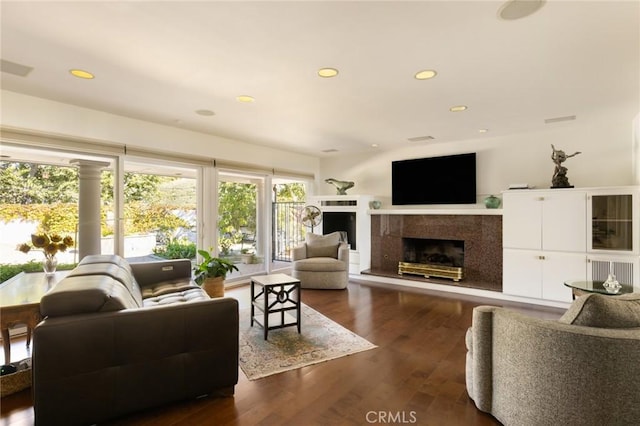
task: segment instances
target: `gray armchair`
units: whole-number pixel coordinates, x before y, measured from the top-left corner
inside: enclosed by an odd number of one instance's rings
[[[316,289],[345,289],[348,283],[349,275],[349,247],[347,243],[340,241],[340,232],[335,232],[327,235],[306,234],[306,241],[303,245],[296,247],[292,250],[292,275],[301,281],[301,288]]]
[[[473,312],[472,326],[467,333],[466,383],[469,396],[480,410],[491,414],[505,425],[637,425],[640,418],[640,294],[617,296],[589,294],[576,299],[560,320],[546,320],[528,317],[499,307],[484,306],[476,307]]]

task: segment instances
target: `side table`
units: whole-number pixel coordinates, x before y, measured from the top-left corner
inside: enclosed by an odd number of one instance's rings
[[[603,286],[604,281],[598,280],[592,280],[588,281],[578,280],[571,280],[569,281],[565,281],[564,285],[572,289],[573,299],[580,296],[590,293],[596,293],[614,296],[624,294],[631,293],[635,290],[632,285],[621,283],[621,286],[617,293],[611,292]]]
[[[264,328],[264,339],[267,340],[269,330],[293,326],[297,326],[298,333],[301,333],[300,286],[300,281],[297,279],[284,274],[270,274],[251,277],[251,326],[256,322]],[[291,311],[296,311],[295,317],[290,314]]]
[[[9,329],[19,324],[25,324],[27,328],[27,347],[30,347],[32,330],[41,320],[39,303],[44,294],[69,273],[69,271],[61,271],[47,277],[43,272],[21,273],[6,281],[0,285],[0,328],[2,335],[5,365],[10,363],[11,346]]]

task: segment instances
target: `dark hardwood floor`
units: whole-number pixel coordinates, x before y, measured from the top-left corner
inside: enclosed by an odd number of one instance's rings
[[[211,397],[178,403],[135,414],[109,423],[115,425],[345,425],[390,424],[445,425],[499,425],[494,418],[477,410],[466,394],[465,383],[465,353],[464,335],[471,322],[472,308],[484,304],[503,306],[542,318],[558,318],[563,311],[556,309],[501,303],[492,300],[444,294],[426,290],[386,288],[374,283],[352,281],[346,291],[303,290],[303,302],[375,344],[379,348],[250,382],[242,372],[233,397],[221,398]],[[33,421],[32,402],[29,389],[1,399],[0,424],[4,426],[31,425]],[[249,291],[247,286],[226,291],[227,295],[239,299],[241,307],[249,305]],[[25,344],[24,339],[18,339],[11,344],[18,360]]]

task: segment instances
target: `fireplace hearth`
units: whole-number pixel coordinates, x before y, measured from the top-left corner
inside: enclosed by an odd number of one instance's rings
[[[421,275],[427,278],[435,277],[453,279],[456,283],[464,278],[464,241],[460,240],[416,238],[403,238],[403,261],[398,263],[398,275],[408,274]]]

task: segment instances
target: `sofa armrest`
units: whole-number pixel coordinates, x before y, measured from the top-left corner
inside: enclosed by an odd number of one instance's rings
[[[475,402],[477,407],[481,410],[487,412],[491,412],[492,382],[493,377],[492,372],[492,350],[493,314],[496,307],[488,306],[480,306],[473,309],[472,318],[472,326],[469,331],[468,342],[470,356],[467,359],[467,388],[470,396]]]
[[[167,281],[180,280],[190,280],[192,275],[192,265],[190,260],[186,259],[179,259],[175,260],[165,260],[149,262],[134,263],[130,263],[133,274],[140,287],[144,287],[155,284]]]
[[[90,424],[142,409],[210,393],[220,389],[233,389],[238,380],[238,301],[232,298],[220,298],[203,301],[168,305],[151,308],[130,309],[116,312],[44,319],[34,330],[33,377],[33,393],[36,424]]]
[[[341,242],[338,248],[338,260],[342,261],[348,264],[349,262],[349,255],[350,249],[348,244],[344,242]]]
[[[292,261],[302,260],[307,258],[306,249],[306,244],[303,244],[292,248],[291,253],[292,257]]]

